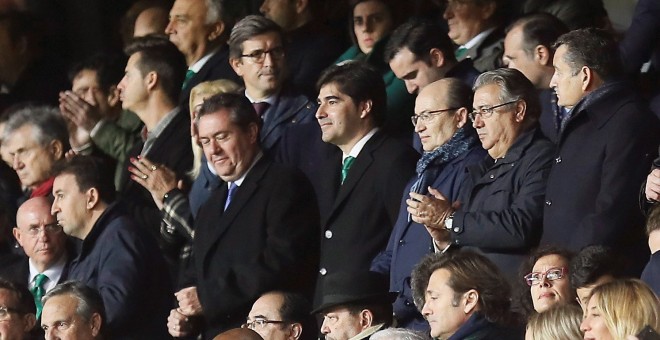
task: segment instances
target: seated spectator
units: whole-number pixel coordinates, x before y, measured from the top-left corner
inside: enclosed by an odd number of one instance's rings
[[[648,245],[651,252],[651,256],[641,276],[641,280],[648,284],[656,294],[660,294],[660,206],[656,205],[651,211],[648,217],[646,229],[648,236]]]
[[[638,334],[647,324],[656,332],[660,331],[660,302],[658,298],[648,286],[638,279],[622,279],[607,283],[597,287],[592,291],[592,295],[588,302],[587,313],[580,327],[584,334],[584,339],[625,339],[629,336]]]
[[[575,291],[571,288],[569,273],[569,265],[572,258],[573,254],[561,248],[548,246],[538,249],[530,255],[528,260],[522,265],[520,271],[521,279],[526,285],[519,283],[517,288],[520,289],[518,298],[520,306],[516,306],[516,309],[521,307],[521,313],[527,316],[546,311],[551,307],[557,304],[575,304]]]
[[[65,152],[69,151],[69,134],[64,120],[57,109],[45,106],[27,106],[16,111],[11,115],[6,123],[2,136],[3,151],[11,157],[12,167],[17,173],[22,185],[27,189],[25,199],[33,197],[47,196],[51,194],[53,179],[51,172],[56,163],[64,159]]]
[[[114,202],[115,190],[107,175],[112,169],[103,168],[99,161],[89,156],[75,156],[57,169],[53,187],[54,202],[51,211],[57,218],[65,233],[82,241],[77,256],[72,260],[69,279],[76,280],[99,291],[105,306],[109,336],[124,339],[161,339],[166,337],[165,325],[173,291],[170,282],[164,260],[155,240]]]
[[[603,0],[555,0],[551,1],[545,0],[526,0],[522,9],[524,14],[543,12],[551,14],[557,17],[568,26],[569,30],[592,27],[607,29],[612,29],[612,25],[609,19]]]
[[[414,306],[410,286],[410,274],[413,268],[424,256],[434,251],[433,240],[424,227],[410,219],[406,203],[410,192],[428,195],[430,187],[440,192],[451,201],[457,200],[464,180],[466,166],[478,163],[485,157],[486,153],[482,148],[474,129],[468,122],[468,109],[472,104],[472,90],[460,80],[455,78],[444,78],[428,85],[422,90],[416,100],[415,114],[411,119],[420,138],[424,153],[417,165],[417,175],[410,180],[403,192],[397,220],[385,250],[378,254],[372,262],[371,270],[383,273],[390,276],[390,291],[399,293],[393,307],[398,326],[428,332],[428,324]]]
[[[317,339],[317,331],[310,314],[311,306],[307,299],[300,294],[296,293],[280,291],[272,291],[261,295],[252,306],[245,323],[241,327],[252,329],[260,335],[266,340],[276,340],[285,339],[289,340],[306,339]]]
[[[429,336],[421,332],[403,328],[389,328],[376,332],[368,339],[373,340],[426,340],[430,339]]]
[[[412,273],[412,286],[415,303],[431,326],[431,337],[451,340],[468,339],[522,339],[522,332],[510,327],[510,286],[495,264],[482,255],[469,251],[458,251],[450,253],[429,255],[419,263]]]
[[[0,338],[10,340],[28,340],[32,339],[30,332],[34,327],[36,323],[35,313],[36,313],[34,301],[32,296],[25,285],[21,284],[15,284],[4,279],[0,278]]]
[[[337,272],[326,276],[321,287],[320,300],[313,313],[322,315],[323,321],[321,327],[321,332],[326,339],[341,340],[352,340],[369,339],[369,336],[379,330],[389,327],[393,322],[391,301],[395,294],[389,292],[386,278],[380,274],[372,272]]]
[[[484,160],[467,168],[467,174],[457,201],[451,201],[438,192],[423,195],[411,193],[407,208],[413,221],[427,226],[439,250],[449,246],[477,249],[494,262],[510,281],[514,282],[517,270],[532,248],[537,246],[542,232],[543,207],[547,174],[553,161],[554,145],[543,136],[538,126],[540,107],[538,96],[532,83],[518,70],[502,68],[484,73],[477,78],[472,111],[469,116],[479,136],[482,146],[490,154]]]
[[[117,86],[123,76],[126,63],[125,57],[98,54],[76,65],[70,70],[69,77],[72,84],[71,90],[60,92],[59,99],[59,107],[62,114],[67,121],[69,127],[71,147],[76,153],[89,155],[94,146],[106,155],[115,160],[116,164],[115,175],[115,187],[119,186],[120,177],[128,153],[140,137],[140,132],[143,125],[139,118],[132,112],[122,109],[122,104]]]
[[[43,298],[44,308],[41,324],[47,340],[69,339],[74,340],[89,340],[102,339],[105,332],[106,319],[103,301],[99,293],[95,290],[79,282],[69,281],[58,285]]]
[[[582,310],[573,304],[566,304],[554,306],[546,311],[532,315],[527,323],[525,340],[569,340],[582,339],[582,334],[580,330],[580,324],[582,320]]]
[[[576,290],[578,301],[584,312],[586,313],[586,307],[592,290],[597,286],[604,283],[612,281],[620,276],[620,265],[618,260],[609,248],[602,246],[588,246],[583,249],[577,254],[573,258],[570,262],[569,273],[572,289]]]
[[[133,30],[133,37],[140,37],[152,34],[164,34],[168,23],[169,9],[167,5],[161,1],[153,1],[150,5],[139,13],[135,19]]]
[[[399,13],[396,12],[395,2],[390,0],[353,0],[350,15],[350,25],[349,32],[354,44],[337,59],[336,64],[351,60],[358,60],[366,62],[376,69],[382,76],[385,83],[387,96],[387,108],[384,129],[396,137],[410,138],[412,130],[407,123],[413,109],[414,103],[413,98],[407,91],[404,82],[397,78],[384,58],[385,48],[388,42],[390,33],[396,28],[397,23],[395,19]]]
[[[506,11],[505,2],[500,0],[483,0],[477,1],[450,0],[442,2],[445,4],[443,17],[447,22],[449,30],[447,35],[459,47],[455,52],[456,58],[460,61],[468,58],[472,60],[475,68],[481,72],[493,70],[502,66],[504,29],[502,25],[506,18]]]

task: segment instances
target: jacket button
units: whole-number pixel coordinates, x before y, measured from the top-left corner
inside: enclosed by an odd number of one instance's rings
[[[495,176],[492,174],[488,177],[491,179],[494,179]]]
[[[456,227],[452,230],[457,233],[461,230],[457,227]]]
[[[330,230],[326,230],[325,233],[325,238],[327,239],[331,239],[333,235],[332,231]]]
[[[327,270],[325,268],[321,268],[319,271],[320,275],[325,276],[327,274]]]
[[[560,163],[562,162],[561,156],[560,156],[556,158],[555,161],[558,165]]]
[[[549,200],[546,200],[545,203],[547,206],[551,206],[552,204],[553,203]]]

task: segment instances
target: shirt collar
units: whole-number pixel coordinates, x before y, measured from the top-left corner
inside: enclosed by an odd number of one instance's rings
[[[496,27],[493,27],[483,31],[474,37],[465,44],[459,47],[469,49],[479,44],[484,40],[485,40],[488,35],[496,29]]]
[[[379,129],[378,128],[374,128],[371,130],[355,144],[347,156],[345,153],[342,158],[342,162],[348,157],[350,156],[356,158],[357,158],[364,146]]]
[[[179,112],[181,107],[176,106],[173,110],[167,113],[156,125],[151,131],[147,131],[143,149],[141,155],[146,155],[150,149],[153,143],[162,133],[172,121]]]
[[[201,58],[187,69],[193,71],[197,74],[206,63],[219,49],[220,48],[216,48]]]
[[[48,281],[46,282],[47,290],[48,290],[55,286],[57,282],[59,282],[67,262],[67,258],[66,253],[61,256],[59,260],[41,273],[38,271],[31,258],[29,260],[29,271],[30,277],[29,284],[31,288],[34,283],[35,277],[39,274],[43,274],[48,277]]]
[[[272,106],[275,104],[277,96],[277,94],[274,94],[263,99],[258,101],[253,99],[253,98],[248,95],[247,90],[245,92],[245,96],[251,103],[264,102],[268,103],[271,107]]]

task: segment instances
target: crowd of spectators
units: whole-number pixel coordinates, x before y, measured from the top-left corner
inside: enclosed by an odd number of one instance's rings
[[[660,10],[660,1],[638,0],[628,29],[616,32],[602,0],[414,0],[146,0],[106,2],[91,0],[86,4],[8,0],[0,5],[0,339],[327,339],[338,340],[381,339],[660,339]]]

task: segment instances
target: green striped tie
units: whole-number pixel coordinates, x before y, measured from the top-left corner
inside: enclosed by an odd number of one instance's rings
[[[455,55],[458,60],[462,59],[467,53],[468,49],[464,47],[460,47],[455,51]]]
[[[341,183],[343,184],[348,174],[349,170],[353,163],[355,159],[355,157],[349,156],[344,159],[341,172]]]
[[[186,73],[182,87],[182,90],[184,87],[185,89],[188,84],[190,80],[196,73],[195,71],[189,69],[189,70],[186,71]]]
[[[37,312],[36,316],[38,320],[40,318],[43,306],[42,303],[42,299],[45,294],[44,284],[48,277],[43,274],[39,274],[35,276],[33,288],[31,290],[32,296],[33,294]]]

